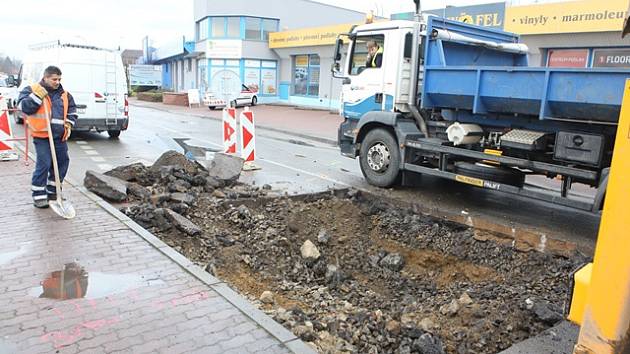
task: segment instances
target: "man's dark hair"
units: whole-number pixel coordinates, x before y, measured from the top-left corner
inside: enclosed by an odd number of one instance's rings
[[[61,70],[58,67],[54,66],[48,66],[44,71],[44,77],[49,77],[52,75],[57,75],[61,76],[62,74]]]

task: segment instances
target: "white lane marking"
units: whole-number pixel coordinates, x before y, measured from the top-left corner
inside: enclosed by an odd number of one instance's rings
[[[76,144],[82,145],[87,144],[89,143],[86,141],[76,141]]]
[[[102,170],[107,171],[113,169],[113,166],[109,164],[98,164],[97,167]]]
[[[84,154],[85,153],[88,155],[98,155],[99,153],[95,150],[84,150]]]
[[[329,177],[325,175],[317,174],[301,169],[292,167],[281,163],[261,158],[260,160],[276,165],[282,167],[307,175],[325,180],[330,182],[348,187],[351,187],[351,185],[346,183]]]
[[[85,150],[89,150],[94,149],[94,148],[88,145],[83,145],[79,146],[81,149]]]
[[[90,157],[91,160],[95,162],[105,162],[105,158],[103,157],[98,156],[97,156]]]
[[[277,162],[262,158],[260,160],[294,171],[300,173],[307,175],[325,180],[330,182],[348,187],[351,187],[351,185],[346,183],[329,177],[324,175],[318,174],[313,173],[308,171],[286,165],[282,163]],[[201,142],[205,142],[212,145],[223,148],[223,145],[219,144],[206,140],[191,137],[191,140],[196,140]]]

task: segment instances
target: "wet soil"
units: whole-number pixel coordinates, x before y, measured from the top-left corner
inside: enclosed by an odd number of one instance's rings
[[[363,198],[359,193],[351,192],[344,196],[324,195],[307,200],[288,197],[226,200],[204,193],[184,215],[204,231],[198,236],[189,236],[174,228],[151,228],[152,232],[190,259],[230,285],[322,353],[495,353],[547,329],[562,318],[561,313],[568,298],[571,272],[586,260],[582,255],[560,256],[535,252],[521,252],[508,244],[495,242],[492,237],[475,237],[475,230],[465,226],[414,213],[408,209],[376,200]],[[318,259],[302,257],[301,248],[308,239],[315,245],[320,254]],[[259,301],[260,295],[269,290],[273,297]]]

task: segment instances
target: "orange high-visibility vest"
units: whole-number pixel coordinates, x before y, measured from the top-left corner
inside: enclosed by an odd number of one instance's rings
[[[46,119],[49,119],[46,115],[46,109],[52,117],[52,102],[49,96],[46,96],[43,101],[39,109],[34,114],[26,116],[32,137],[41,138],[48,138],[47,124]],[[68,107],[69,105],[67,92],[64,91],[61,96],[63,104],[63,119],[51,118],[51,125],[56,124],[64,125],[67,120]]]

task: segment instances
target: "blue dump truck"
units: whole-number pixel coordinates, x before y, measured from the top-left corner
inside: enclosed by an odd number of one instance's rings
[[[630,77],[630,70],[614,69],[529,67],[528,49],[515,34],[480,27],[436,17],[429,17],[422,21],[387,21],[356,26],[337,40],[332,71],[335,77],[342,79],[341,112],[345,119],[339,128],[338,141],[342,154],[351,158],[358,158],[363,175],[370,184],[382,187],[408,183],[418,174],[438,176],[483,188],[492,189],[584,210],[597,212],[603,205],[625,80]],[[532,174],[560,180],[555,190],[535,188],[524,179]],[[570,191],[577,182],[595,188],[588,198]]]

